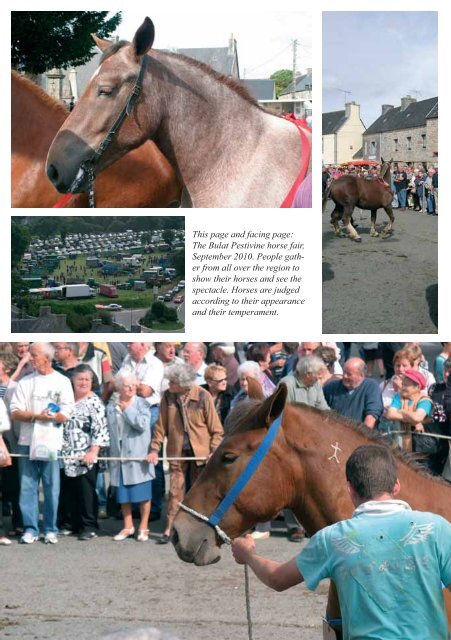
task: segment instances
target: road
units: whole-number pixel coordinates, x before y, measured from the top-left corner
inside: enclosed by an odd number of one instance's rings
[[[136,325],[141,318],[145,315],[147,309],[126,309],[115,313],[114,314],[114,322],[123,326],[128,330],[131,330],[132,323]],[[185,318],[185,303],[177,305],[172,302],[165,303],[168,307],[172,307],[177,309],[178,320],[184,324]]]
[[[180,562],[171,545],[157,545],[155,541],[163,528],[163,522],[151,523],[152,539],[145,543],[128,540],[117,544],[110,537],[121,528],[121,522],[110,518],[101,522],[103,530],[101,537],[90,542],[80,542],[74,537],[61,538],[57,545],[44,545],[41,541],[29,546],[15,543],[1,551],[2,562],[0,588],[0,637],[27,640],[94,640],[114,631],[147,627],[155,627],[172,633],[181,640],[247,640],[243,568],[235,564],[227,547],[223,552],[223,558],[218,564],[201,568]],[[292,640],[298,638],[322,640],[321,620],[326,604],[327,583],[322,583],[314,594],[301,585],[281,594],[268,590],[251,575],[251,604],[255,638],[259,640]],[[281,561],[288,560],[304,546],[288,542],[284,533],[279,532],[268,540],[257,542],[259,552]]]
[[[330,200],[323,216],[323,334],[372,334],[437,333],[437,297],[438,293],[437,258],[438,243],[437,238],[438,218],[410,211],[401,212],[395,211],[394,235],[386,239],[370,237],[370,212],[357,209],[353,215],[363,242],[357,243],[347,238],[336,238],[329,222],[333,204]],[[384,211],[378,210],[378,222],[385,224],[387,217]]]

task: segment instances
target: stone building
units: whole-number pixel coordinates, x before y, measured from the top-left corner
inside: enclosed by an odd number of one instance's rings
[[[418,101],[410,96],[405,96],[401,101],[401,106],[396,108],[392,105],[382,105],[382,112],[378,118],[365,132],[363,136],[363,159],[379,161],[393,158],[394,162],[415,163],[423,163],[427,165],[437,164],[438,160],[438,97]]]
[[[311,123],[312,109],[312,69],[308,68],[305,73],[296,77],[296,82],[292,82],[286,89],[277,96],[275,90],[275,81],[270,79],[247,79],[241,80],[241,84],[246,87],[253,97],[267,110],[277,115],[282,116],[285,114],[293,113],[296,117],[306,119],[309,124]]]
[[[360,117],[360,106],[354,102],[346,103],[344,110],[333,112],[323,113],[322,118],[322,158],[323,164],[338,164],[351,161],[356,154],[361,149],[362,143],[362,135],[365,131],[365,127]]]

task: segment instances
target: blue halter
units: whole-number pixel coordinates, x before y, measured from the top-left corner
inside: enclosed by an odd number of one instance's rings
[[[208,521],[215,528],[239,496],[258,468],[270,448],[276,437],[282,422],[282,413],[272,424],[253,456],[234,484],[218,506],[214,513],[209,516]]]

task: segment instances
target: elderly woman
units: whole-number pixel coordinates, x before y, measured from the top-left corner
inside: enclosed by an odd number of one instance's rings
[[[271,394],[275,387],[264,373],[258,363],[254,361],[247,361],[238,366],[238,371],[240,390],[234,397],[231,404],[232,409],[238,402],[248,399],[248,384],[247,377],[253,378],[259,382],[262,388],[263,394],[266,398]]]
[[[387,409],[386,414],[387,419],[399,421],[401,428],[406,433],[401,436],[402,442],[401,441],[402,448],[412,451],[412,430],[418,432],[424,432],[424,422],[429,420],[432,413],[433,404],[431,399],[427,395],[425,391],[426,387],[426,379],[418,370],[412,369],[406,369],[402,376],[402,385],[400,393],[396,393],[389,408]]]
[[[207,383],[201,387],[207,389],[213,398],[216,410],[223,424],[230,410],[231,401],[233,396],[232,387],[228,385],[227,372],[224,366],[215,364],[211,364],[206,369],[204,373],[204,377]]]
[[[147,541],[149,536],[148,524],[152,497],[151,481],[155,476],[154,466],[145,459],[148,454],[151,437],[151,409],[149,403],[143,398],[137,395],[137,389],[140,383],[132,374],[125,372],[117,375],[115,382],[117,393],[113,394],[107,406],[107,422],[110,435],[110,455],[114,458],[137,458],[137,460],[110,461],[111,485],[116,488],[116,498],[121,507],[125,527],[112,539],[116,541],[122,541],[135,534],[135,529],[133,525],[132,504],[139,503],[140,511],[140,523],[138,531],[137,540],[141,542]]]
[[[64,423],[62,453],[64,457],[64,497],[66,501],[65,510],[71,519],[67,530],[60,530],[63,534],[74,532],[78,533],[79,540],[87,541],[96,538],[98,529],[97,516],[98,505],[96,489],[96,482],[98,470],[97,457],[101,448],[109,446],[109,434],[106,424],[105,409],[103,404],[93,390],[98,384],[97,378],[89,365],[81,364],[73,369],[71,377],[75,400],[74,411],[69,420]]]
[[[176,458],[195,457],[201,459],[194,461],[170,461],[170,484],[166,528],[158,543],[164,544],[169,543],[173,522],[179,508],[178,503],[184,500],[186,485],[186,477],[193,484],[209,458],[221,441],[223,434],[223,428],[215,408],[213,399],[209,392],[195,384],[196,372],[189,364],[177,364],[166,368],[166,376],[169,382],[169,389],[164,392],[160,407],[160,414],[154,429],[151,445],[151,451],[147,459],[156,466],[158,459],[158,453],[165,437],[167,438],[167,456]]]

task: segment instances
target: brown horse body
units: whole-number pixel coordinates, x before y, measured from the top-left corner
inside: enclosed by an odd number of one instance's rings
[[[45,173],[45,165],[49,148],[54,137],[69,115],[65,108],[49,96],[34,83],[13,71],[11,75],[12,87],[12,176],[12,207],[53,207],[62,197],[52,185]],[[113,165],[95,181],[95,202],[97,207],[163,207],[174,201],[179,200],[181,188],[172,168],[153,143],[148,142]],[[88,207],[88,194],[77,194],[68,202],[67,207]]]
[[[371,236],[378,236],[376,225],[377,209],[384,208],[390,220],[380,235],[383,239],[391,233],[394,220],[392,205],[393,195],[390,188],[390,162],[385,162],[382,166],[379,178],[369,180],[353,175],[344,175],[332,182],[327,193],[325,200],[327,200],[327,194],[335,202],[335,207],[331,215],[331,223],[334,227],[336,236],[344,235],[338,224],[343,219],[343,225],[348,231],[350,237],[356,241],[361,241],[361,237],[354,228],[351,218],[355,207],[366,210],[371,210]]]
[[[285,507],[291,508],[311,536],[320,529],[351,516],[354,508],[347,492],[345,473],[345,461],[357,447],[368,442],[373,434],[363,427],[358,427],[330,412],[323,412],[304,405],[286,405],[286,388],[282,385],[264,402],[251,402],[237,407],[230,415],[232,430],[215,452],[206,468],[188,494],[184,502],[187,506],[207,516],[214,512],[219,502],[233,484],[257,448],[270,424],[283,411],[282,426],[271,448],[252,479],[220,523],[221,528],[232,538],[240,536],[256,523],[271,520]],[[413,509],[434,512],[451,521],[451,487],[420,472],[400,455],[398,472],[401,485],[400,498],[409,503]],[[179,558],[202,566],[220,560],[219,541],[213,528],[181,510],[175,520],[173,541]],[[329,617],[340,617],[338,599],[332,582],[328,605]],[[451,622],[451,594],[445,590],[448,619]]]
[[[96,42],[104,53],[99,67],[70,116],[64,123],[50,148],[47,165],[48,176],[60,192],[83,191],[87,186],[86,163],[95,162],[97,174],[126,152],[149,139],[153,140],[175,169],[183,185],[182,207],[280,207],[296,179],[304,156],[299,132],[291,122],[264,111],[241,86],[204,65],[183,56],[152,49],[154,33],[153,23],[147,17],[136,33],[132,44],[125,42],[113,43],[96,38]],[[134,82],[139,82],[139,95],[132,109],[102,157],[94,156],[94,151],[100,148],[131,95]]]

